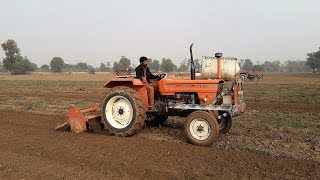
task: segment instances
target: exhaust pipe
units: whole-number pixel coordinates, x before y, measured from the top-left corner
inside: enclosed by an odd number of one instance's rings
[[[190,64],[191,64],[190,68],[191,76],[191,80],[195,80],[195,69],[193,57],[192,48],[194,44],[192,43],[190,46],[190,53],[191,59]]]
[[[216,53],[215,56],[217,59],[217,78],[220,79],[222,78],[221,69],[221,61],[222,53]]]

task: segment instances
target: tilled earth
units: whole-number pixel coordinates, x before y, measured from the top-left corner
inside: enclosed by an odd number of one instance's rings
[[[273,178],[303,178],[307,177],[320,178],[320,164],[312,161],[260,155],[236,150],[229,150],[210,147],[199,147],[186,143],[180,133],[167,133],[163,136],[158,138],[148,138],[151,134],[166,130],[154,128],[146,128],[139,135],[127,138],[119,138],[102,134],[77,134],[65,132],[57,132],[52,128],[64,117],[58,116],[51,116],[1,110],[0,114],[1,132],[0,137],[1,141],[0,146],[0,177],[18,179],[77,179],[122,178],[129,179],[154,178],[158,179],[169,178],[201,179],[224,178],[260,178],[264,177]]]
[[[54,130],[55,126],[63,122],[66,118],[65,114],[67,107],[75,105],[85,107],[95,102],[100,102],[103,93],[99,83],[91,82],[60,82],[50,81],[46,83],[37,81],[0,81],[0,128],[0,179],[104,179],[108,178],[139,179],[223,179],[254,178],[290,179],[305,178],[320,179],[319,118],[319,95],[316,90],[320,80],[308,77],[284,76],[273,76],[257,83],[246,83],[246,98],[248,105],[248,111],[234,121],[230,134],[220,135],[219,140],[212,147],[198,147],[187,142],[182,131],[183,118],[171,118],[161,127],[144,127],[141,132],[134,136],[126,138],[120,138],[102,133],[86,133],[78,134],[67,132],[58,132]],[[303,88],[309,95],[300,92],[298,88]],[[283,89],[291,93],[274,92]],[[296,86],[300,82],[307,83]],[[269,91],[273,92],[270,96]]]

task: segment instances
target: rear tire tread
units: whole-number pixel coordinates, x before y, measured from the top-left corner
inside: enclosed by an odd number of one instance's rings
[[[133,89],[126,86],[117,86],[108,91],[108,95],[107,93],[105,97],[106,100],[107,96],[114,92],[123,93],[127,94],[132,97],[133,100],[135,104],[136,112],[136,121],[134,125],[132,125],[132,127],[124,132],[118,132],[110,130],[109,129],[109,134],[118,136],[123,137],[131,136],[135,134],[140,130],[141,130],[144,124],[145,116],[146,118],[146,112],[144,107],[144,103],[139,93]],[[106,124],[105,119],[103,122],[105,126],[106,127],[107,127]]]

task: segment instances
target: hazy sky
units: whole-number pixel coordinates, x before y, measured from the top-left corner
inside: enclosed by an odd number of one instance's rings
[[[53,57],[58,56],[63,58],[66,63],[75,63],[84,61],[97,67],[102,62],[118,60],[123,55],[136,62],[141,55],[160,60],[164,57],[170,58],[177,63],[189,56],[188,48],[191,42],[195,42],[194,51],[195,57],[208,56],[213,56],[215,52],[220,51],[226,56],[239,58],[249,58],[255,61],[276,60],[288,60],[305,59],[307,53],[315,51],[320,47],[320,0],[191,0],[115,0],[111,1],[105,0],[51,0],[0,0],[0,43],[12,38],[17,42],[23,56],[28,56],[31,61],[39,65],[48,64]],[[4,54],[1,48],[0,55],[2,58]]]

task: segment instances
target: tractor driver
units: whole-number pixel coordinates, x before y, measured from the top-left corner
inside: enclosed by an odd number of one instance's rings
[[[147,91],[149,107],[150,110],[155,110],[154,99],[154,87],[153,87],[151,82],[150,79],[155,79],[160,77],[155,75],[154,75],[151,73],[149,68],[147,67],[148,63],[148,58],[143,56],[141,57],[140,58],[140,65],[135,68],[136,73],[136,77],[142,80],[146,85],[145,84]]]

